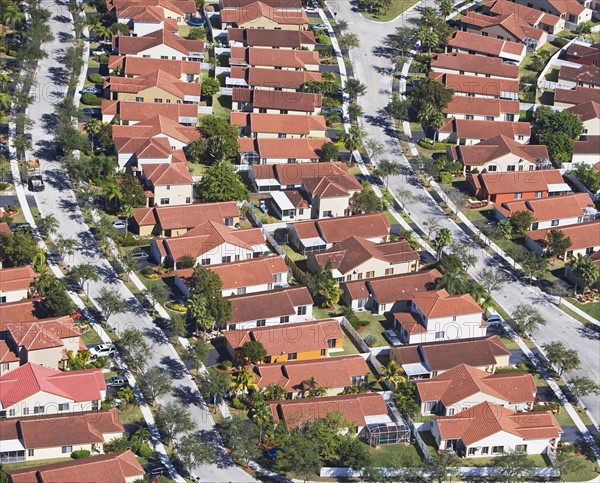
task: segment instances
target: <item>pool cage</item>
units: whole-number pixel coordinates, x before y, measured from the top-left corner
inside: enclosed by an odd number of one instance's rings
[[[400,424],[396,422],[388,422],[386,423],[379,423],[369,424],[364,428],[363,435],[369,444],[374,447],[382,445],[386,445],[404,443],[410,441],[410,428],[405,424]]]

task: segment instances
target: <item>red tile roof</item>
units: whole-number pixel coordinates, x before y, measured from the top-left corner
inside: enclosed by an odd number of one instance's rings
[[[514,412],[510,410],[489,402],[484,402],[452,416],[435,417],[435,423],[439,429],[441,440],[458,439],[462,440],[465,446],[470,446],[486,438],[503,431],[512,434],[525,440],[546,439],[557,438],[564,431],[551,412],[536,412],[534,417],[531,413],[523,412]]]
[[[559,103],[575,105],[581,104],[590,101],[598,101],[598,89],[587,87],[574,87],[576,88],[571,90],[567,89],[555,89],[554,98],[554,104]]]
[[[230,112],[230,123],[240,126],[249,126],[251,133],[274,133],[297,134],[308,136],[312,130],[319,131],[325,131],[327,128],[324,116],[318,115],[310,115],[278,114],[235,112]]]
[[[307,65],[320,65],[320,58],[318,52],[305,50],[274,49],[270,49],[250,47],[231,47],[230,65],[247,65],[255,67],[282,67],[294,69],[305,69]]]
[[[262,388],[272,384],[276,384],[291,392],[301,390],[301,383],[314,376],[315,381],[319,387],[332,388],[342,388],[352,386],[352,377],[363,377],[369,374],[369,369],[365,360],[361,355],[351,355],[323,359],[299,361],[294,361],[282,363],[254,365],[252,370],[256,376],[256,384]]]
[[[572,243],[568,250],[579,250],[594,247],[600,247],[600,220],[588,222],[556,228],[528,231],[525,232],[525,236],[533,241],[543,244],[545,241],[549,232],[557,229],[563,232],[564,236],[570,238]]]
[[[576,67],[565,65],[561,65],[558,76],[559,81],[564,80],[570,81],[578,83],[579,82],[590,83],[593,85],[598,85],[600,81],[600,67],[588,65],[583,65]]]
[[[549,159],[549,155],[545,145],[524,145],[516,141],[512,138],[499,134],[475,145],[457,146],[456,151],[459,160],[466,166],[474,166],[481,167],[495,160],[511,154],[519,159],[523,159],[535,164],[537,159]],[[496,175],[505,173],[494,173]]]
[[[456,119],[448,119],[444,125],[438,131],[442,133],[456,133],[459,139],[479,139],[486,140],[489,136],[490,132],[498,133],[506,137],[516,139],[520,136],[528,139],[531,135],[531,125],[527,122],[488,121]]]
[[[106,4],[109,11],[114,9],[118,12],[125,8],[127,8],[132,4],[140,6],[159,6],[171,10],[176,13],[183,14],[187,13],[192,14],[196,13],[196,5],[193,0],[106,0]]]
[[[426,291],[415,294],[412,299],[413,303],[424,315],[427,319],[483,313],[483,311],[470,294],[458,295],[451,295],[445,290],[437,290],[435,291]]]
[[[179,98],[183,101],[187,96],[200,97],[201,87],[200,83],[186,82],[162,70],[155,70],[134,78],[114,76],[110,76],[105,79],[104,87],[109,89],[113,93],[118,92],[136,94],[156,87],[169,93]],[[130,100],[134,100],[133,95]]]
[[[251,102],[254,109],[260,108],[271,109],[275,109],[305,112],[312,112],[322,105],[322,95],[318,94],[298,92],[287,92],[256,88],[257,89],[237,88],[234,87],[232,96],[233,102]]]
[[[281,325],[228,331],[224,332],[226,342],[235,350],[241,348],[245,342],[254,341],[260,341],[266,350],[268,356],[276,357],[281,354],[308,352],[328,349],[328,339],[342,339],[344,334],[339,322],[334,319],[325,319],[308,322],[279,324]]]
[[[361,281],[370,287],[370,291],[380,304],[388,304],[403,300],[411,300],[419,292],[430,290],[435,287],[435,283],[442,275],[437,269],[431,270],[423,270],[413,273],[380,277]]]
[[[303,287],[294,287],[229,297],[232,309],[232,316],[228,323],[235,323],[248,322],[269,318],[296,315],[298,306],[306,306],[314,304],[312,298],[307,288]]]
[[[180,117],[197,118],[197,112],[198,108],[196,104],[178,104],[174,103],[170,104],[162,103],[145,103],[122,101],[116,101],[103,99],[102,106],[102,113],[105,115],[118,115],[121,122],[133,121],[138,122],[160,115],[174,121],[179,121]]]
[[[545,34],[543,30],[527,25],[529,22],[520,15],[516,13],[511,13],[494,16],[485,15],[471,10],[459,21],[464,25],[481,30],[498,26],[504,29],[511,35],[522,42],[526,39],[530,38],[534,40],[541,41]]]
[[[316,196],[322,199],[326,198],[347,197],[362,189],[362,185],[358,181],[354,175],[346,174],[347,175],[328,176],[320,178],[310,178],[303,180],[303,186],[311,196],[315,197]]]
[[[322,148],[323,144],[330,142],[330,138],[238,138],[241,153],[242,152],[257,152],[260,158],[273,159],[287,159],[291,158],[302,159],[318,159],[319,155],[318,151]]]
[[[578,116],[582,122],[600,118],[600,103],[595,101],[587,101],[572,107],[568,108],[568,111]]]
[[[133,76],[135,77],[145,75],[160,70],[178,79],[186,74],[194,74],[199,76],[201,72],[201,63],[193,61],[186,61],[166,59],[157,59],[126,56],[122,56],[110,55],[108,63],[108,68],[113,69],[120,67],[124,76]]]
[[[515,18],[520,20],[523,23],[532,26],[537,26],[538,24],[554,26],[560,22],[560,17],[523,5],[507,0],[491,0],[484,4],[484,9],[493,15],[504,16],[514,14]]]
[[[489,74],[494,76],[512,79],[518,79],[519,75],[519,70],[517,66],[503,63],[502,59],[482,56],[477,56],[461,53],[452,53],[448,54],[435,54],[431,62],[431,67],[433,70],[438,69],[444,69],[481,74]]]
[[[30,286],[37,276],[29,264],[22,267],[4,268],[0,269],[0,292],[9,292],[29,289]]]
[[[281,10],[302,10],[302,4],[300,0],[261,0],[261,2],[270,7],[274,9]],[[220,4],[221,8],[229,8],[233,9],[238,8],[242,8],[246,6],[255,2],[257,0],[220,0]]]
[[[5,341],[0,339],[0,363],[20,362],[20,357],[12,351],[9,345]]]
[[[498,374],[491,374],[464,364],[461,364],[431,379],[421,380],[416,381],[417,390],[421,401],[441,401],[446,408],[480,393],[502,400],[509,404],[528,403],[533,403],[536,397],[537,389],[532,376],[528,373],[518,372]]]
[[[235,201],[223,202],[173,206],[164,206],[148,208],[139,208],[134,210],[134,220],[138,226],[152,226],[158,223],[163,230],[180,230],[185,228],[191,229],[208,221],[214,221],[220,223],[224,223],[224,218],[236,218],[241,215]]]
[[[293,89],[298,90],[305,82],[318,82],[322,80],[320,72],[262,68],[237,66],[231,66],[230,79],[244,79],[250,87],[255,87]],[[267,49],[257,49],[261,51]]]
[[[25,299],[25,300],[3,304],[1,309],[2,315],[0,318],[0,332],[5,331],[5,324],[9,322],[23,322],[34,321],[44,316],[44,315],[40,309],[40,300]]]
[[[484,173],[476,175],[481,184],[489,195],[523,192],[535,192],[539,191],[548,192],[548,186],[552,184],[560,184],[565,183],[559,170],[553,169],[548,170],[526,171],[522,171],[499,173],[498,172]]]
[[[282,186],[293,185],[301,185],[305,180],[321,178],[327,176],[344,176],[348,174],[347,166],[342,162],[324,162],[322,163],[296,163],[286,164],[256,165],[252,166],[252,171],[254,179],[261,180],[277,180]],[[311,116],[301,116],[304,117],[313,117]]]
[[[427,329],[421,324],[421,320],[415,313],[411,312],[399,312],[394,314],[394,318],[403,329],[410,335],[415,334],[422,333],[426,333]]]
[[[452,115],[457,114],[468,114],[478,116],[489,116],[498,117],[505,113],[512,114],[518,117],[520,105],[519,100],[494,99],[463,96],[455,96],[450,103],[443,111],[446,114]]]
[[[275,422],[282,420],[289,429],[301,427],[314,420],[324,418],[330,413],[334,411],[342,413],[347,420],[361,427],[366,425],[366,418],[370,416],[388,416],[387,407],[382,395],[378,393],[365,393],[327,397],[303,398],[281,401],[276,401],[269,403]]]
[[[519,211],[529,211],[534,216],[534,220],[539,221],[544,221],[563,218],[579,217],[584,215],[584,209],[589,207],[593,208],[594,204],[590,196],[586,193],[575,193],[567,195],[557,196],[524,201],[520,200],[512,202],[503,203],[495,208],[508,218],[513,214]]]
[[[274,283],[274,276],[277,274],[287,273],[288,269],[283,258],[276,256],[268,256],[241,261],[222,264],[206,266],[205,267],[218,275],[222,283],[222,290],[234,290],[240,287],[248,287],[270,283]],[[194,268],[176,270],[174,273],[178,276],[186,283],[193,276]],[[235,295],[234,291],[229,295]]]
[[[241,41],[245,46],[252,47],[274,47],[298,49],[304,46],[315,45],[316,42],[313,31],[282,30],[272,29],[253,29],[232,28],[227,29],[228,41]]]
[[[141,37],[121,36],[118,37],[118,53],[122,55],[136,55],[153,47],[161,45],[166,45],[176,50],[185,56],[189,56],[191,52],[203,52],[205,45],[203,40],[190,40],[184,39],[178,35],[172,33],[165,29],[155,31]]]
[[[481,77],[448,73],[442,74],[430,72],[429,75],[443,82],[447,88],[452,89],[458,93],[466,93],[472,95],[502,97],[509,97],[510,94],[514,95],[519,93],[519,83],[517,80]]]
[[[62,397],[78,402],[93,401],[102,399],[100,391],[105,390],[106,386],[102,371],[98,369],[94,369],[64,372],[48,368],[37,364],[28,363],[0,377],[0,382],[2,389],[0,396],[0,402],[3,408],[9,407],[39,392],[43,392]]]
[[[130,450],[100,455],[78,460],[44,465],[9,472],[12,483],[62,483],[66,482],[73,483],[125,483],[136,477],[140,479],[144,476],[145,470],[139,463],[135,455]]]
[[[193,180],[186,163],[162,163],[158,164],[146,164],[141,166],[144,176],[153,186],[166,185],[189,185],[193,184]]]
[[[4,324],[6,330],[10,333],[11,337],[19,347],[23,347],[30,351],[63,346],[65,339],[72,340],[79,339],[81,332],[79,328],[74,325],[73,321],[69,316],[61,317],[28,322],[8,322]]]
[[[220,14],[222,22],[236,24],[241,27],[254,22],[262,18],[266,18],[280,25],[306,25],[309,23],[306,14],[303,10],[295,11],[274,9],[259,1],[255,1],[240,8],[228,8],[221,10]]]
[[[600,136],[585,135],[580,137],[579,141],[574,141],[573,146],[573,155],[586,154],[596,154],[600,156]]]
[[[492,56],[499,57],[510,55],[517,56],[525,56],[527,47],[523,44],[489,37],[485,37],[477,34],[461,31],[456,31],[452,37],[448,42],[448,47],[457,48],[463,50],[468,50]]]

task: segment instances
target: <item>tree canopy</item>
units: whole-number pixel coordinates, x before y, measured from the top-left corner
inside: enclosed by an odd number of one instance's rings
[[[227,162],[223,162],[208,167],[202,178],[196,185],[200,200],[204,202],[241,201],[247,198],[249,193],[248,189],[233,166]]]

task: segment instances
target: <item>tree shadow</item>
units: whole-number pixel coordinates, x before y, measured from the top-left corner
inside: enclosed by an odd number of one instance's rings
[[[189,406],[194,405],[202,408],[208,410],[206,403],[203,400],[199,391],[194,390],[188,386],[178,386],[173,392],[174,396],[178,398],[185,406]]]
[[[585,325],[578,328],[577,330],[579,334],[591,340],[595,340],[596,341],[600,340],[600,327],[596,326],[589,325]]]
[[[174,379],[182,379],[186,375],[187,371],[185,367],[180,360],[175,359],[170,356],[165,356],[161,358],[161,362],[166,368]]]
[[[73,39],[73,35],[67,32],[59,32],[58,35],[58,37],[61,42],[62,43],[66,43]]]
[[[131,312],[139,316],[146,315],[146,311],[135,297],[131,297],[131,298],[125,300],[125,311]]]
[[[100,251],[96,241],[91,232],[87,231],[82,231],[78,233],[78,237],[80,241],[79,250],[82,254],[88,257],[94,257],[100,254]]]
[[[220,436],[216,430],[200,430],[199,433],[200,438],[204,444],[211,446],[215,449],[214,464],[221,469],[234,466],[234,464],[224,447]]]
[[[45,172],[46,182],[55,189],[61,192],[71,191],[71,186],[70,182],[68,178],[64,172],[59,170],[50,170]],[[68,201],[62,199],[60,203],[66,202]]]
[[[162,330],[156,327],[144,329],[144,333],[152,340],[156,343],[160,345],[168,344],[169,341]]]
[[[114,270],[110,266],[102,265],[98,265],[96,268],[97,273],[101,279],[103,281],[110,284],[114,284],[119,283],[120,279]]]
[[[58,22],[61,23],[70,23],[70,18],[64,15],[57,15],[53,17],[53,20]]]
[[[44,113],[41,118],[42,123],[41,124],[43,128],[48,134],[53,133],[58,123],[57,115],[54,113]]]
[[[33,153],[35,157],[47,160],[52,160],[56,159],[57,152],[55,142],[46,140],[41,140],[36,143],[36,148]]]

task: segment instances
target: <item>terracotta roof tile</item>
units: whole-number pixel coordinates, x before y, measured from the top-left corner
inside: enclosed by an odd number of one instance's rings
[[[23,347],[29,351],[39,350],[51,347],[60,347],[64,345],[64,340],[67,339],[71,340],[80,338],[81,332],[79,328],[74,325],[73,321],[69,316],[54,318],[28,322],[6,322],[5,329],[10,333],[11,337],[19,347]]]
[[[434,288],[436,280],[441,277],[441,273],[434,269],[432,270],[423,270],[408,274],[394,275],[374,278],[362,281],[369,289],[368,291],[374,295],[380,304],[388,304],[403,300],[411,300],[416,293]],[[355,282],[345,283],[348,285]]]
[[[526,53],[526,45],[490,37],[485,37],[477,34],[461,31],[456,31],[453,36],[448,42],[448,47],[457,48],[464,50],[468,50],[496,57],[502,57],[508,55],[520,55],[524,56]]]
[[[500,77],[511,79],[518,79],[519,74],[519,70],[517,66],[503,63],[502,59],[482,56],[476,56],[460,53],[453,53],[449,54],[436,54],[431,61],[431,67],[433,70],[437,69],[446,69],[483,74],[489,74]]]
[[[186,74],[194,74],[199,76],[201,73],[201,63],[193,61],[186,61],[166,59],[161,59],[145,58],[129,56],[110,56],[108,63],[109,70],[121,66],[124,76],[134,76],[134,77],[146,75],[159,70],[164,72],[178,79]]]
[[[398,323],[409,335],[421,333],[426,333],[427,329],[422,325],[420,319],[412,312],[399,312],[394,314],[394,318]]]
[[[523,5],[507,0],[491,0],[483,4],[484,8],[492,14],[500,16],[513,14],[524,23],[533,26],[540,24],[554,26],[560,22],[560,17]]]
[[[579,250],[591,247],[600,247],[600,220],[594,221],[566,226],[558,228],[565,236],[571,239],[572,244],[568,250]],[[548,234],[552,229],[541,229],[543,230],[526,231],[525,236],[533,241],[543,244]]]
[[[536,221],[544,221],[562,218],[566,218],[584,216],[584,208],[593,208],[594,204],[588,193],[573,193],[573,194],[523,201],[522,200],[504,203],[496,207],[502,214],[508,218],[514,213],[518,211],[530,211]]]
[[[0,269],[0,291],[5,292],[24,290],[28,289],[37,276],[29,264],[22,267],[4,268]]]
[[[323,163],[298,163],[286,164],[256,165],[252,166],[253,178],[259,180],[277,180],[282,186],[291,185],[301,185],[305,180],[327,176],[335,176],[340,175],[344,176],[348,174],[347,166],[341,162],[325,162]],[[301,116],[304,117],[313,117],[311,116]]]
[[[591,83],[597,85],[600,81],[600,67],[587,65],[583,65],[576,67],[565,65],[561,65],[558,76],[559,81],[564,80],[575,82]]]
[[[448,119],[446,123],[439,129],[439,132],[446,133],[456,133],[458,138],[465,139],[479,139],[486,140],[491,132],[497,133],[509,138],[517,140],[518,136],[522,136],[528,138],[531,136],[531,125],[527,122],[488,121],[456,119]]]
[[[243,42],[245,46],[252,47],[277,47],[298,49],[304,45],[312,45],[316,44],[314,33],[310,31],[278,30],[270,29],[248,29],[232,28],[227,30],[228,39],[230,41],[234,40]]]
[[[565,183],[559,170],[553,169],[548,170],[521,171],[500,173],[495,172],[478,174],[477,177],[487,193],[491,195],[498,194],[521,192],[534,192],[538,191],[547,192],[550,184],[560,184]]]
[[[327,128],[324,116],[318,115],[314,115],[308,116],[304,115],[255,113],[235,112],[230,112],[230,123],[242,126],[249,126],[251,133],[274,133],[297,134],[308,136],[312,130],[319,131],[326,131]]]
[[[139,208],[134,211],[134,219],[139,226],[143,226],[154,225],[158,222],[163,230],[180,230],[186,228],[191,229],[208,221],[212,221],[223,223],[225,218],[235,218],[241,216],[235,201],[229,202],[221,202],[174,206],[164,206],[149,208]]]
[[[200,98],[201,88],[200,83],[186,82],[162,70],[154,70],[134,78],[114,76],[110,76],[105,79],[104,87],[109,89],[111,93],[128,93],[135,94],[157,87],[179,98],[183,101],[188,96]],[[129,100],[134,100],[133,97]]]
[[[303,186],[311,196],[318,196],[319,198],[344,197],[349,196],[362,189],[362,185],[358,181],[354,175],[348,174],[342,175],[328,176],[320,178],[308,178],[303,180]]]
[[[12,351],[10,347],[5,340],[0,340],[0,363],[20,362],[20,358],[17,354]]]
[[[326,142],[330,142],[330,138],[259,138],[255,139],[251,138],[239,138],[240,151],[253,152],[257,152],[260,158],[273,159],[287,159],[291,158],[304,159],[319,159],[319,151]]]
[[[588,135],[584,136],[581,136],[578,141],[574,141],[573,146],[573,155],[586,154],[598,154],[600,157],[600,136],[593,136]]]
[[[499,26],[507,30],[509,33],[522,42],[526,39],[529,38],[539,41],[543,38],[545,31],[532,27],[529,20],[523,17],[518,13],[510,13],[499,15],[490,16],[470,10],[460,21],[462,25],[466,25],[481,29]]]
[[[293,69],[305,69],[309,66],[319,66],[320,62],[319,52],[306,50],[270,49],[250,47],[231,47],[230,65],[248,65],[252,67],[283,67]]]
[[[5,324],[11,322],[23,322],[34,321],[44,316],[41,310],[39,300],[26,299],[24,300],[10,303],[2,304],[2,315],[0,318],[0,332],[5,331]]]
[[[261,0],[262,3],[274,9],[283,10],[302,10],[302,5],[301,0]],[[233,9],[238,8],[243,8],[250,4],[254,3],[257,0],[221,0],[220,4],[222,8],[229,8]]]
[[[154,47],[164,44],[178,51],[184,55],[189,56],[191,52],[203,52],[205,45],[203,40],[190,40],[184,39],[178,35],[172,33],[165,29],[152,32],[146,35],[137,37],[123,36],[118,37],[118,53],[124,55],[135,55]]]
[[[486,96],[505,97],[511,94],[514,95],[519,93],[519,83],[517,80],[494,78],[480,77],[465,75],[447,73],[443,74],[439,74],[441,80],[447,88],[452,89],[457,93],[464,93],[472,95]],[[435,76],[435,73],[430,72],[430,76]]]
[[[443,111],[446,114],[452,115],[457,114],[467,114],[481,116],[489,116],[498,117],[504,114],[510,114],[519,115],[520,104],[518,100],[494,99],[462,96],[455,96],[450,103]]]
[[[228,23],[234,23],[241,27],[250,24],[259,19],[266,18],[280,25],[306,25],[309,23],[306,14],[303,10],[295,11],[283,10],[279,10],[272,8],[265,4],[259,1],[255,1],[240,8],[227,8],[220,11],[222,21]]]
[[[459,295],[450,295],[444,290],[438,290],[434,291],[426,291],[415,294],[412,299],[413,303],[428,319],[464,315],[479,313],[483,313],[483,310],[469,294]]]
[[[296,307],[312,305],[313,301],[306,287],[294,287],[231,297],[227,298],[231,302],[232,312],[232,316],[228,323],[238,323],[276,317],[289,316],[296,315]]]
[[[568,108],[568,111],[578,116],[582,122],[600,118],[600,103],[593,101],[587,101],[572,107]],[[599,97],[600,100],[600,94]]]
[[[317,82],[321,81],[321,74],[318,72],[276,69],[252,67],[231,66],[230,79],[244,79],[250,87],[281,88],[299,90],[304,83],[315,81]],[[257,49],[261,51],[267,49]]]
[[[351,236],[363,238],[385,237],[389,234],[390,224],[383,212],[378,213],[320,220],[315,221],[322,235],[328,243],[337,243]]]
[[[186,163],[162,163],[158,164],[146,164],[141,167],[144,176],[153,186],[166,185],[189,185],[193,184],[193,180]]]
[[[257,89],[237,88],[234,87],[232,96],[233,102],[252,102],[253,108],[282,109],[287,109],[291,111],[312,112],[322,105],[322,95],[310,93],[276,91],[265,89],[255,88]]]
[[[554,95],[554,102],[559,103],[575,105],[581,104],[590,101],[597,101],[598,97],[598,90],[594,88],[582,87],[577,87],[573,90],[556,88]]]
[[[118,13],[121,9],[129,7],[131,4],[141,6],[145,5],[150,6],[158,6],[169,9],[176,13],[184,14],[187,13],[191,14],[196,13],[196,6],[193,0],[107,0],[107,8],[110,10],[115,9]]]
[[[516,157],[523,159],[535,164],[537,159],[549,159],[549,155],[546,146],[542,145],[524,145],[516,141],[512,138],[500,134],[474,145],[462,146],[457,146],[456,150],[459,159],[466,166],[484,166],[488,163],[505,156],[511,154]],[[526,174],[531,176],[531,171]],[[504,173],[493,173],[496,175]]]

